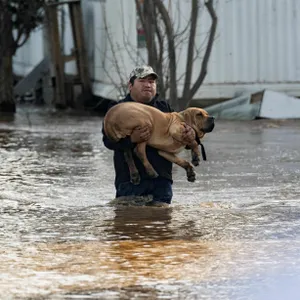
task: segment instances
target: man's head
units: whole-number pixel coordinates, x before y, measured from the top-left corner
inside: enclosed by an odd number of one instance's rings
[[[157,91],[156,88],[157,83],[156,81],[158,77],[158,76],[150,66],[143,66],[137,67],[130,73],[129,82],[129,88],[130,94],[133,100],[138,101],[136,102],[146,103],[150,102],[154,96],[155,96]]]

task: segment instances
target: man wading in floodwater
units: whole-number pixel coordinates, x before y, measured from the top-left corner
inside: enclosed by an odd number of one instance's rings
[[[146,147],[147,158],[159,175],[157,178],[149,178],[142,163],[138,158],[134,156],[134,161],[139,172],[141,179],[139,184],[135,185],[130,182],[130,175],[128,166],[125,160],[124,153],[124,149],[134,149],[137,143],[145,142],[150,136],[150,131],[148,127],[142,127],[134,130],[130,137],[126,137],[117,142],[112,142],[105,134],[102,129],[104,145],[109,149],[114,151],[115,186],[116,190],[116,198],[132,196],[152,196],[152,201],[147,205],[153,205],[170,204],[173,196],[172,187],[172,163],[158,154],[158,150],[149,146]],[[129,90],[129,94],[117,103],[128,102],[138,102],[152,106],[163,112],[170,112],[174,111],[167,102],[160,99],[157,93],[157,82],[158,76],[150,66],[137,67],[130,73],[128,86]],[[189,145],[194,139],[194,133],[192,127],[187,127],[183,137]]]

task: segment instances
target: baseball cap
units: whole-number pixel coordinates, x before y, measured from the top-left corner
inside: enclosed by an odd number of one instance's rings
[[[145,77],[150,75],[154,75],[157,80],[158,76],[154,71],[152,67],[147,65],[143,65],[145,66],[138,66],[135,68],[133,70],[130,74],[129,81],[132,77],[141,78],[145,78]]]

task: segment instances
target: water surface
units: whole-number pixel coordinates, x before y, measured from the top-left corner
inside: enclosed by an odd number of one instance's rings
[[[187,182],[184,170],[174,166],[174,199],[172,205],[166,208],[122,206],[111,206],[110,201],[114,198],[112,152],[103,147],[101,133],[102,117],[61,115],[20,110],[13,120],[2,119],[0,123],[0,160],[1,164],[0,181],[0,294],[2,299],[219,299],[295,299],[299,299],[300,289],[300,184],[300,126],[298,121],[281,121],[259,120],[248,122],[217,121],[214,131],[204,139],[208,160],[196,168],[197,180],[194,184]],[[191,157],[187,151],[180,156]]]

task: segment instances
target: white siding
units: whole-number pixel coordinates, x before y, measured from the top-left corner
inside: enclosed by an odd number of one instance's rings
[[[135,4],[134,0],[126,0],[126,4],[124,0],[110,0],[102,3],[93,2],[95,3],[95,34],[94,38],[95,42],[95,80],[105,83],[120,83],[120,78],[126,78],[133,67],[134,63],[133,61],[136,57],[137,48],[136,27],[136,21]]]
[[[218,24],[216,36],[208,67],[208,73],[204,82],[194,98],[230,98],[244,91],[256,91],[266,88],[286,92],[291,95],[300,96],[300,63],[299,59],[300,45],[298,31],[300,27],[300,0],[215,0],[215,7],[218,18]],[[199,73],[204,53],[204,47],[207,41],[211,20],[202,0],[197,30],[196,47],[202,49],[200,58],[195,61],[193,69],[193,81],[195,81]],[[175,23],[176,32],[182,31],[190,20],[191,1],[165,0],[165,5],[167,5]],[[187,41],[177,47],[177,77],[182,79],[177,86],[180,95],[182,90],[184,77],[187,52]]]
[[[34,66],[40,62],[44,58],[43,49],[43,32],[41,28],[37,28],[31,35],[29,39],[22,47],[18,49],[14,57],[13,69],[16,75],[23,76],[21,75],[28,74],[32,70]]]
[[[300,20],[300,0],[232,0],[230,1],[218,1],[216,9],[219,20],[217,37],[210,62],[208,75],[203,86],[197,95],[201,95],[201,91],[209,96],[232,97],[237,92],[251,89],[255,90],[266,87],[286,91],[291,94],[300,95],[300,87],[297,87],[300,82],[300,65],[299,58],[300,46],[298,33]],[[201,26],[205,27],[207,23],[205,19],[201,19]]]

